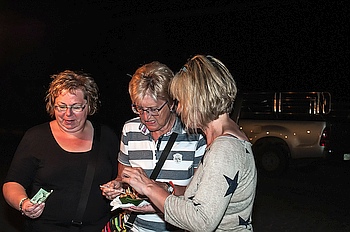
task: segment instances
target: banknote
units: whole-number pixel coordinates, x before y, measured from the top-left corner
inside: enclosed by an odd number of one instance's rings
[[[48,197],[53,191],[54,190],[48,191],[47,191],[42,188],[40,188],[36,194],[31,198],[30,202],[34,203],[33,204],[45,202]]]

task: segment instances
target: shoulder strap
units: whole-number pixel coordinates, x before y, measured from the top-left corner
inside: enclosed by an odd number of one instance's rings
[[[172,133],[167,143],[165,148],[162,153],[160,158],[157,163],[156,166],[152,172],[150,176],[150,179],[156,179],[165,161],[166,160],[169,153],[176,139],[178,134],[176,133]]]
[[[172,147],[176,139],[178,134],[174,132],[173,132],[170,137],[167,143],[165,148],[162,153],[160,158],[157,163],[156,166],[152,172],[150,176],[150,179],[156,179]],[[130,231],[137,216],[138,215],[134,212],[132,212],[129,217],[129,218],[125,224],[126,230],[129,231]]]
[[[81,192],[80,200],[78,205],[77,210],[75,217],[72,221],[72,225],[77,227],[82,226],[83,222],[82,220],[86,207],[90,192],[95,172],[95,169],[100,145],[101,129],[100,125],[96,123],[95,126],[95,137],[94,135],[92,154],[90,154],[90,155],[87,168],[83,185]]]

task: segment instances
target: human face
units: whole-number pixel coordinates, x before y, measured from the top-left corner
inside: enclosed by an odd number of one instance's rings
[[[166,131],[172,127],[172,125],[170,125],[170,119],[171,115],[170,108],[166,105],[159,111],[157,116],[152,116],[149,112],[145,111],[144,112],[144,113],[139,115],[142,122],[148,129],[149,131],[153,132],[161,130],[166,130]],[[159,100],[155,101],[151,96],[147,95],[144,98],[138,102],[135,103],[136,105],[145,109],[148,108],[159,108],[163,105],[165,101],[163,100]]]
[[[88,102],[84,99],[84,95],[83,90],[77,89],[74,94],[71,93],[67,90],[63,90],[59,96],[55,100],[55,106],[60,105],[65,105],[69,107],[66,111],[60,112],[55,108],[55,117],[59,127],[63,130],[71,133],[79,131],[84,128],[88,113],[88,105],[80,112],[74,112],[70,106],[77,105],[83,106]]]

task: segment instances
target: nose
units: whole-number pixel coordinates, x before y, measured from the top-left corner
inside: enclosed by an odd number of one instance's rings
[[[142,116],[146,119],[148,119],[152,116],[149,110],[144,110]]]
[[[73,114],[72,109],[73,108],[67,108],[65,112],[66,115],[69,116]]]

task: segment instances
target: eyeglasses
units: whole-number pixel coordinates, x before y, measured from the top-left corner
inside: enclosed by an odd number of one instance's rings
[[[74,113],[78,113],[83,111],[85,109],[86,105],[86,104],[82,105],[73,105],[69,106],[65,105],[58,105],[54,106],[57,111],[60,112],[65,112],[68,110],[66,109],[71,109]]]
[[[132,104],[132,109],[135,114],[141,115],[145,112],[146,112],[151,115],[154,116],[159,116],[159,111],[161,111],[164,106],[169,102],[168,101],[164,102],[159,108],[155,108],[149,107],[151,108],[145,108],[145,109],[141,107],[134,104]]]

